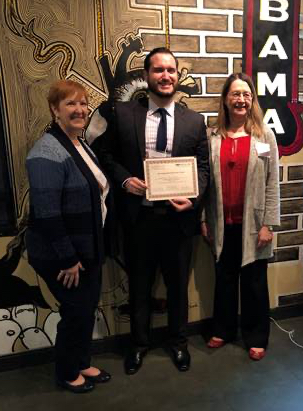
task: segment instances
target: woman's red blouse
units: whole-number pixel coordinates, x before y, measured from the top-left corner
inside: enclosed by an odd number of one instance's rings
[[[250,135],[235,138],[227,137],[222,140],[221,145],[220,160],[223,198],[224,218],[226,224],[242,224],[245,190],[250,147]]]

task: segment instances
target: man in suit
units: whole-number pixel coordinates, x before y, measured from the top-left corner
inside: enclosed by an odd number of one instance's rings
[[[114,116],[105,133],[92,144],[101,163],[116,185],[117,202],[124,232],[124,245],[125,261],[129,279],[129,295],[130,299],[132,347],[126,356],[124,364],[126,374],[134,374],[139,370],[150,343],[151,293],[156,271],[160,267],[167,290],[167,302],[169,339],[168,344],[172,358],[179,371],[187,371],[190,366],[190,355],[187,349],[186,331],[188,316],[188,281],[193,239],[201,210],[201,201],[208,183],[209,175],[208,144],[203,116],[172,101],[178,85],[178,61],[169,49],[163,48],[156,48],[147,55],[144,63],[145,75],[149,90],[149,99],[116,103]],[[199,195],[196,199],[180,197],[168,201],[150,202],[146,200],[143,161],[155,150],[162,151],[171,156],[197,156]]]

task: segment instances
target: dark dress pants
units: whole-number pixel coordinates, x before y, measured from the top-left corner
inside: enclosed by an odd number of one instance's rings
[[[100,266],[97,266],[80,272],[80,278],[78,287],[73,286],[69,289],[63,286],[62,281],[58,282],[56,278],[58,274],[40,274],[45,281],[52,293],[60,304],[59,312],[61,317],[57,327],[57,333],[55,346],[56,358],[56,375],[58,380],[73,381],[78,377],[80,371],[89,367],[91,358],[90,352],[92,335],[95,318],[95,311],[98,305],[101,285],[101,279],[102,275]]]
[[[241,330],[243,340],[247,348],[255,347],[266,348],[268,343],[270,327],[269,316],[269,299],[267,279],[267,260],[257,260],[241,268],[242,254],[242,225],[226,225],[224,235],[224,243],[222,253],[218,262],[215,266],[216,270],[216,280],[214,306],[214,324],[213,335],[221,338],[226,341],[230,341],[236,338],[238,322],[239,277],[240,279],[241,307]]]
[[[152,288],[158,267],[160,268],[167,291],[168,328],[169,332],[169,344],[178,348],[186,347],[187,343],[186,331],[188,318],[188,285],[189,269],[192,252],[192,237],[185,236],[179,226],[176,216],[176,212],[169,207],[159,209],[142,206],[139,215],[135,224],[125,229],[125,258],[129,279],[129,292],[131,316],[131,333],[133,345],[142,350],[146,349],[150,343],[150,322],[152,307]]]

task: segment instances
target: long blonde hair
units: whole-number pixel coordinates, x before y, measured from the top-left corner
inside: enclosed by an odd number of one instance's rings
[[[226,136],[230,123],[229,112],[225,102],[228,93],[231,85],[235,80],[239,79],[247,83],[250,88],[252,95],[252,106],[249,112],[246,120],[245,127],[246,132],[260,138],[263,133],[263,113],[258,101],[257,94],[253,83],[251,78],[247,74],[243,73],[232,73],[227,79],[223,87],[221,95],[220,102],[219,111],[217,121],[217,132],[223,136]]]

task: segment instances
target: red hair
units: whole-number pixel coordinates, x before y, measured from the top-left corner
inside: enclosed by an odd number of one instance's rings
[[[88,104],[88,94],[84,86],[77,82],[70,80],[59,80],[53,84],[50,88],[47,99],[48,101],[50,111],[53,118],[55,120],[55,115],[53,111],[52,106],[58,109],[60,102],[70,95],[77,93],[81,96],[84,96]]]

